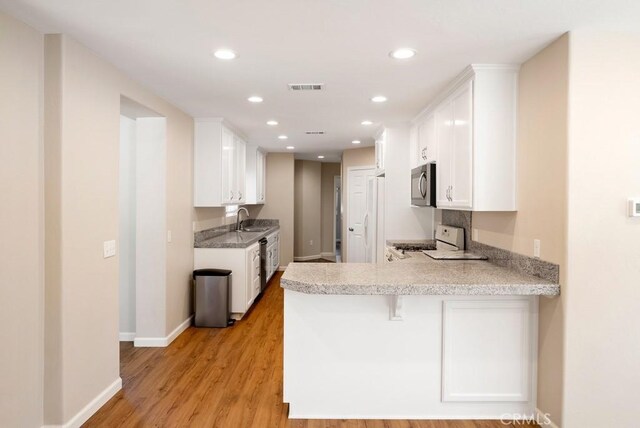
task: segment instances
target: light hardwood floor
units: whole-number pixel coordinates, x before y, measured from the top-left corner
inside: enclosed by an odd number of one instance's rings
[[[233,327],[225,329],[203,329],[189,328],[167,348],[134,348],[131,343],[121,343],[121,373],[123,388],[86,423],[84,427],[210,427],[233,428],[256,427],[334,428],[499,428],[522,425],[506,425],[498,421],[412,421],[338,420],[291,420],[287,418],[287,405],[282,403],[282,385],[283,291],[279,285],[280,272],[272,280],[263,297],[244,318]]]

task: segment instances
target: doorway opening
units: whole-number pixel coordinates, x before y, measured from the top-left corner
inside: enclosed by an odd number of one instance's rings
[[[342,262],[342,242],[341,237],[342,233],[341,228],[342,228],[341,215],[342,217],[341,208],[341,176],[334,176],[334,210],[333,208],[334,216],[333,234],[334,252],[337,264]]]
[[[121,96],[120,109],[119,197],[119,341],[133,341],[136,346],[144,346],[149,337],[165,336],[166,236],[166,118],[136,102]]]

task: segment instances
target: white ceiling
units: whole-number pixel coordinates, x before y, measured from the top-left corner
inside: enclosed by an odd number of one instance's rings
[[[470,63],[521,63],[567,30],[594,28],[637,31],[640,20],[640,1],[632,0],[232,0],[223,1],[203,0],[0,0],[0,8],[32,25],[43,32],[69,34],[134,78],[195,117],[218,116],[227,118],[245,133],[250,141],[273,151],[285,151],[285,145],[294,145],[299,156],[311,158],[324,153],[331,162],[346,148],[354,148],[350,140],[359,139],[371,146],[375,128],[381,124],[409,120],[427,104],[434,93]],[[419,53],[413,60],[397,61],[388,58],[389,50],[405,46],[415,48]],[[290,92],[287,83],[321,82],[327,86],[323,92]],[[240,56],[232,61],[220,61],[212,56],[212,50],[228,46]],[[381,105],[370,103],[370,96],[385,94],[389,101]],[[265,101],[260,104],[250,104],[246,99],[251,95],[261,95]],[[307,130],[325,130],[324,136],[305,136]],[[264,123],[269,119],[279,120],[280,126],[270,127]],[[364,119],[372,120],[375,124],[367,128],[359,124]],[[275,138],[282,133],[290,137],[285,142]]]

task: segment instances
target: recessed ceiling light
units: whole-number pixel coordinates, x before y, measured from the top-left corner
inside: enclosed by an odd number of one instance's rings
[[[371,98],[371,101],[377,103],[382,103],[387,101],[387,99],[385,96],[379,95]]]
[[[289,150],[293,150],[296,148],[293,146],[286,146],[286,149]]]
[[[400,48],[395,50],[394,50],[389,53],[389,56],[394,59],[399,59],[399,60],[412,58],[412,57],[416,55],[416,50],[415,50],[411,48]]]
[[[320,155],[319,154],[318,159],[323,159],[326,157],[322,155]]]
[[[368,126],[373,124],[373,122],[369,120],[365,120],[361,122],[361,125]]]
[[[229,60],[234,59],[238,56],[236,54],[233,50],[229,49],[219,49],[214,52],[214,56],[219,59],[225,60]]]
[[[248,99],[249,102],[255,103],[259,103],[263,102],[263,98],[259,96],[250,96]]]
[[[362,142],[359,140],[354,140],[353,139],[352,144],[359,144]]]
[[[274,126],[278,125],[278,122],[274,120],[270,120],[265,123],[270,126]]]
[[[279,134],[278,139],[283,140],[285,140],[289,138],[285,135],[280,135]]]

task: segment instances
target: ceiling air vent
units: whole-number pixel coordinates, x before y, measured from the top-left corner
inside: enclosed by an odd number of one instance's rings
[[[298,83],[296,84],[288,84],[289,90],[298,91],[318,91],[323,90],[325,84],[321,83]]]
[[[310,135],[321,135],[325,134],[325,131],[306,131],[305,134]]]

